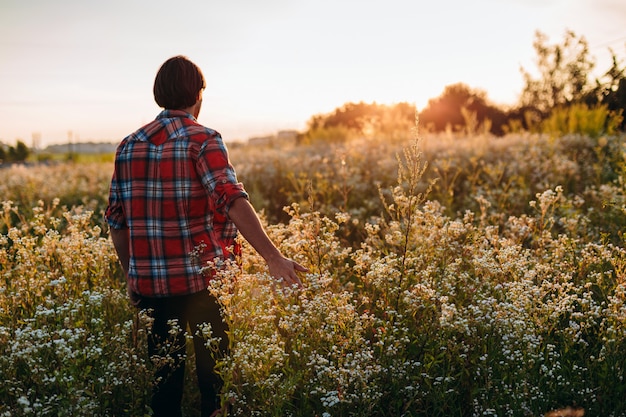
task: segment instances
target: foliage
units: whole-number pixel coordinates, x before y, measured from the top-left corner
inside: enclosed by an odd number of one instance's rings
[[[0,387],[0,415],[7,416],[35,415],[40,416],[87,416],[142,415],[150,376],[139,341],[143,336],[128,305],[116,257],[109,240],[101,235],[100,227],[90,225],[92,213],[79,207],[63,213],[63,218],[55,217],[58,199],[47,207],[41,202],[32,208],[31,217],[27,219],[11,201],[3,201],[2,218],[6,232],[0,236],[0,377],[4,383]],[[14,223],[12,213],[21,220]]]
[[[0,143],[0,164],[8,162],[22,162],[26,160],[30,154],[29,148],[22,141],[18,140],[15,147],[11,146],[6,146]]]
[[[534,48],[537,55],[537,74],[521,68],[524,83],[519,102],[507,109],[490,103],[485,92],[460,83],[448,85],[439,97],[430,99],[426,107],[419,112],[420,123],[429,132],[463,133],[473,135],[481,133],[502,136],[507,133],[531,132],[574,133],[598,135],[602,133],[611,134],[624,129],[623,113],[626,109],[626,84],[623,65],[612,50],[612,66],[594,84],[590,78],[595,62],[590,55],[586,39],[569,30],[565,34],[562,43],[549,44],[547,36],[538,30],[535,35]],[[301,143],[342,143],[355,139],[384,139],[393,142],[406,135],[413,121],[416,111],[415,107],[405,103],[389,106],[362,103],[347,103],[328,114],[312,116],[307,131],[301,136]],[[592,116],[592,123],[584,125],[581,117]]]
[[[596,80],[596,86],[585,99],[585,102],[595,106],[599,103],[607,106],[608,110],[623,116],[624,111],[626,111],[626,67],[624,67],[624,63],[620,61],[614,51],[610,50],[612,58],[612,65],[600,79]],[[621,123],[618,128],[623,131],[626,126],[626,121],[622,118]]]
[[[581,106],[586,106],[591,116],[596,117],[593,127],[581,126],[579,121],[577,130],[560,126],[552,133],[563,132],[586,134],[590,128],[597,136],[601,130],[607,134],[614,134],[613,127],[620,131],[624,129],[624,119],[620,117],[626,109],[626,82],[623,65],[612,50],[612,66],[595,83],[590,78],[595,62],[590,55],[586,39],[569,30],[565,32],[562,43],[549,44],[546,35],[537,30],[533,44],[537,57],[537,70],[534,74],[524,68],[520,69],[525,83],[519,101],[510,108],[501,107],[490,103],[485,92],[460,83],[448,85],[439,97],[429,99],[426,107],[419,112],[420,123],[427,131],[463,133],[470,135],[488,133],[498,136],[525,131],[537,133],[553,128],[565,117],[571,120],[578,120],[565,114],[580,114]],[[405,135],[413,121],[416,111],[415,107],[405,103],[389,106],[362,103],[347,103],[328,114],[313,116],[309,122],[308,130],[302,137],[302,143],[342,143],[357,138],[386,139],[392,142]],[[608,123],[600,129],[599,120],[605,112]]]
[[[225,383],[223,399],[234,416],[336,416],[537,415],[568,406],[584,408],[586,415],[626,416],[623,352],[626,346],[626,257],[623,232],[626,228],[626,136],[526,135],[488,136],[434,135],[398,142],[358,139],[339,144],[299,146],[277,149],[239,147],[230,156],[267,226],[268,233],[286,255],[309,267],[304,288],[284,288],[267,276],[262,259],[245,243],[241,263],[222,270],[211,286],[230,325],[230,354],[218,358]],[[11,168],[0,170],[3,203],[0,244],[0,416],[146,415],[153,363],[148,360],[145,345],[149,324],[128,304],[112,244],[101,227],[101,214],[112,167],[111,163],[71,164]],[[186,414],[193,414],[198,405],[192,382],[186,384]],[[193,361],[188,361],[188,378],[193,378]],[[215,343],[206,329],[207,343]]]
[[[620,227],[626,227],[626,219],[620,209],[623,200],[622,183],[624,160],[624,136],[603,136],[596,138],[580,135],[548,136],[520,134],[496,138],[488,136],[426,135],[421,144],[426,160],[430,161],[418,190],[423,192],[434,178],[438,181],[432,186],[429,198],[439,201],[448,216],[462,216],[467,209],[478,213],[482,208],[477,196],[488,203],[487,214],[504,223],[508,215],[530,214],[528,203],[536,194],[557,184],[561,185],[568,196],[580,196],[579,203],[572,209],[584,216],[610,216],[614,222],[594,221],[588,232],[616,243],[622,242]],[[343,231],[345,238],[357,245],[363,237],[362,223],[381,215],[386,210],[378,192],[379,187],[387,190],[395,184],[398,164],[396,155],[403,155],[403,144],[361,139],[333,145],[263,150],[264,158],[258,158],[255,148],[239,148],[231,155],[240,178],[250,192],[254,206],[265,214],[269,223],[289,221],[289,216],[281,209],[295,202],[306,210],[318,211],[331,219],[339,210],[360,221],[360,225],[348,225]]]
[[[584,36],[577,37],[573,31],[569,30],[565,33],[563,44],[547,45],[547,36],[538,30],[535,35],[534,48],[537,55],[537,68],[539,72],[539,77],[535,78],[528,72],[522,68],[522,72],[525,83],[521,98],[521,106],[531,106],[542,114],[547,114],[551,110],[558,107],[581,101],[590,90],[589,75],[595,64],[589,54],[588,44]]]
[[[446,216],[440,203],[429,200],[414,186],[426,169],[415,152],[406,157],[384,219],[363,225],[368,237],[358,248],[343,245],[341,228],[355,220],[345,213],[338,213],[334,220],[315,212],[302,214],[294,205],[289,224],[269,227],[271,238],[281,243],[281,250],[312,268],[304,289],[278,287],[257,268],[263,261],[248,247],[244,252],[243,275],[238,268],[226,270],[211,288],[219,298],[232,329],[231,355],[222,359],[222,368],[227,379],[225,399],[234,415],[348,416],[495,415],[534,415],[568,405],[583,407],[592,415],[626,415],[626,411],[618,398],[625,394],[623,380],[624,364],[621,353],[626,341],[624,294],[626,255],[624,247],[588,241],[584,217],[570,213],[575,202],[567,200],[561,186],[538,193],[530,203],[530,215],[509,216],[505,225],[492,225],[488,202],[479,198],[483,210],[455,219]]]
[[[504,132],[503,128],[506,116],[504,111],[488,103],[486,93],[480,90],[473,90],[465,84],[457,83],[446,87],[440,97],[429,100],[427,106],[419,114],[420,123],[429,131],[439,132],[449,129],[457,132],[465,130],[469,135],[478,132],[478,125],[483,125],[482,130],[501,136]]]
[[[380,104],[359,102],[361,103],[347,103],[330,114],[313,116],[308,123],[308,129],[302,139],[303,143],[311,143],[320,142],[333,143],[342,142],[354,138],[375,138],[396,141],[406,137],[415,122],[416,111],[415,106],[405,103],[399,103],[390,106]]]
[[[604,134],[612,135],[616,134],[622,122],[623,118],[621,112],[617,113],[610,111],[607,105],[601,105],[591,108],[585,104],[573,104],[564,108],[556,108],[552,110],[548,118],[541,122],[541,132],[552,134],[556,136],[562,136],[566,134],[579,134],[597,138]]]
[[[68,163],[53,163],[36,165],[31,167],[17,164],[0,170],[0,195],[3,199],[12,201],[13,206],[19,209],[4,214],[16,222],[18,211],[24,219],[30,219],[33,215],[32,209],[38,205],[40,200],[46,206],[52,206],[53,200],[58,199],[50,215],[62,217],[62,213],[71,207],[78,206],[95,214],[90,218],[93,224],[104,228],[103,216],[108,198],[108,188],[112,173],[113,163],[90,162],[78,164]],[[6,233],[8,222],[0,225],[0,231]]]

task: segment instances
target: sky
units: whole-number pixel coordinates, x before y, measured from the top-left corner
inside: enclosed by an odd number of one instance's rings
[[[152,96],[153,80],[161,64],[171,56],[183,54],[200,66],[207,81],[199,122],[219,131],[226,141],[243,140],[288,129],[304,130],[311,116],[328,113],[348,102],[391,104],[407,101],[422,110],[430,99],[440,96],[446,86],[461,82],[473,89],[485,90],[488,99],[501,106],[515,104],[524,85],[520,66],[532,72],[536,67],[533,43],[537,29],[547,35],[550,45],[562,42],[566,29],[587,40],[598,71],[610,68],[608,47],[626,60],[626,0],[347,0],[187,0],[183,2],[160,0],[0,0],[0,141],[12,145],[18,138],[31,147],[34,137],[39,137],[39,146],[72,141],[116,142],[154,118],[160,111]]]

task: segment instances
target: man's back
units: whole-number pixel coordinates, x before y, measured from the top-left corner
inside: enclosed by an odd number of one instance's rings
[[[219,133],[198,124],[192,116],[185,112],[165,110],[154,121],[141,128],[123,140],[117,150],[115,172],[111,189],[112,201],[110,219],[115,219],[114,207],[119,207],[130,233],[130,246],[129,278],[133,291],[146,296],[182,295],[203,290],[207,285],[207,279],[200,271],[207,261],[224,257],[224,248],[233,245],[236,230],[225,214],[225,205],[235,197],[245,195],[228,160],[227,153]]]

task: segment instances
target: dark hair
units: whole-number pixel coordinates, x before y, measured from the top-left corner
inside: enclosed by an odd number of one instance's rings
[[[205,86],[204,76],[199,68],[187,58],[179,55],[171,58],[164,62],[160,68],[156,76],[153,89],[154,97],[157,104],[162,108],[175,110],[184,109],[193,106],[196,102],[198,98],[198,94]]]

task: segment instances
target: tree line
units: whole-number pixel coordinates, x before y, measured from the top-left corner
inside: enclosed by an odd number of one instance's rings
[[[538,76],[534,76],[524,68],[520,68],[525,83],[518,102],[507,108],[492,104],[483,90],[474,89],[463,83],[446,86],[441,96],[429,100],[427,106],[418,113],[414,105],[403,103],[392,105],[360,103],[348,103],[328,114],[314,116],[309,120],[307,131],[299,138],[303,141],[331,141],[344,140],[352,136],[366,136],[373,133],[393,138],[400,131],[414,125],[418,115],[420,129],[435,132],[489,133],[498,136],[513,132],[526,131],[560,133],[584,133],[592,135],[611,134],[625,130],[626,126],[623,116],[626,105],[626,68],[611,48],[612,65],[598,78],[592,79],[591,73],[595,66],[586,38],[567,30],[561,43],[550,44],[546,35],[537,30],[533,46],[535,51]]]
[[[563,134],[568,133],[579,133],[597,136],[626,130],[624,115],[626,108],[626,67],[610,47],[611,65],[599,78],[592,78],[591,74],[596,64],[590,52],[587,40],[568,29],[561,43],[550,44],[547,36],[540,31],[536,31],[533,46],[536,54],[537,76],[533,76],[527,69],[521,68],[524,84],[518,103],[505,107],[492,103],[484,90],[472,88],[461,82],[446,86],[440,96],[429,100],[425,108],[418,112],[415,105],[407,103],[389,105],[374,103],[347,103],[328,114],[313,115],[309,120],[306,131],[298,136],[299,143],[324,142],[340,142],[355,137],[374,137],[390,140],[406,138],[406,132],[416,126],[416,117],[419,121],[419,129],[433,132],[488,133],[497,136],[523,131]],[[19,140],[15,147],[0,143],[0,163],[25,161],[30,154],[29,148]]]
[[[0,164],[3,163],[22,162],[26,160],[30,154],[30,150],[27,145],[23,142],[18,140],[15,146],[7,145],[0,143]]]

